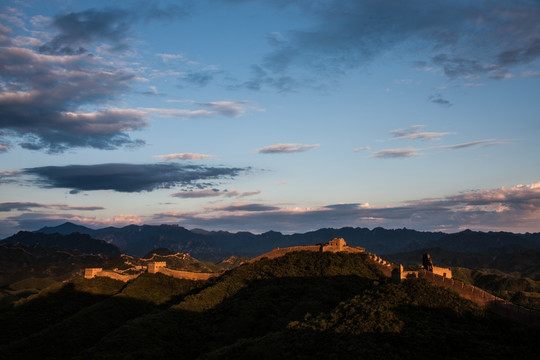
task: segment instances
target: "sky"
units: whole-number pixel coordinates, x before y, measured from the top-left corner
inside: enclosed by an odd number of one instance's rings
[[[429,231],[457,232],[465,229],[540,233],[540,2],[531,0],[494,1],[376,0],[237,0],[131,1],[8,0],[0,2],[0,238],[68,221],[94,228],[135,224],[176,224],[192,229],[263,232],[273,230],[287,233],[304,232],[325,227],[405,228]]]

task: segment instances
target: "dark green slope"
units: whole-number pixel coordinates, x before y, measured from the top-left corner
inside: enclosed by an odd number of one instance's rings
[[[343,302],[330,311],[314,316],[308,315],[303,320],[290,322],[283,330],[272,332],[260,337],[242,338],[230,345],[202,355],[201,359],[396,359],[432,358],[437,359],[515,359],[534,358],[540,349],[537,342],[540,332],[538,328],[532,329],[498,318],[474,304],[443,288],[433,286],[422,280],[412,279],[400,285],[383,284]]]
[[[337,358],[417,358],[427,356],[434,358],[524,358],[538,350],[539,329],[531,329],[500,319],[447,290],[435,287],[423,281],[409,281],[400,285],[392,285],[363,254],[299,252],[271,260],[267,259],[235,268],[219,278],[204,282],[179,280],[160,275],[144,275],[127,284],[109,284],[109,290],[99,294],[100,280],[79,280],[72,285],[74,293],[92,297],[74,301],[77,305],[70,311],[51,315],[49,324],[35,330],[18,331],[16,322],[12,321],[4,331],[18,333],[0,346],[0,357],[23,359],[166,359],[229,358],[239,359],[268,358]],[[24,305],[28,307],[42,297],[49,303],[31,308],[18,307],[9,310],[13,321],[25,308],[28,313],[25,328],[37,326],[30,315],[67,305],[71,300],[44,294]]]
[[[20,359],[59,359],[70,358],[92,346],[110,332],[130,320],[167,307],[165,303],[179,298],[200,286],[200,282],[176,279],[159,274],[146,274],[127,284],[107,278],[81,279],[53,291],[47,290],[22,304],[0,314],[0,319],[4,321],[2,342],[0,353],[7,358]]]

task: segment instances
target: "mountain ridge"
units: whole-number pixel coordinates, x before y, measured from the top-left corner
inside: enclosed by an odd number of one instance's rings
[[[343,237],[350,245],[364,247],[367,251],[382,255],[406,252],[427,248],[440,248],[450,251],[457,251],[464,248],[471,252],[487,253],[494,248],[506,253],[515,251],[521,248],[532,249],[540,249],[540,233],[517,234],[506,232],[481,232],[469,230],[451,234],[439,232],[420,231],[409,229],[386,229],[379,227],[372,229],[358,227],[324,228],[304,233],[283,234],[274,230],[259,234],[243,231],[234,233],[226,231],[209,231],[202,229],[189,230],[177,225],[129,225],[121,228],[111,227],[93,229],[67,222],[55,227],[45,227],[35,232],[68,234],[74,230],[118,246],[124,253],[141,257],[153,249],[164,248],[177,252],[189,253],[200,260],[218,261],[234,255],[253,257],[270,251],[274,248],[325,243],[336,237]]]

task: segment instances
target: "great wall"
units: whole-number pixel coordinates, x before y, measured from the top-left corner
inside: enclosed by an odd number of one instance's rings
[[[402,265],[395,265],[374,254],[366,253],[368,257],[381,271],[395,283],[400,283],[411,278],[421,278],[436,285],[441,286],[454,291],[461,296],[502,316],[524,324],[540,326],[540,312],[522,307],[495,296],[475,286],[453,279],[451,269],[434,266],[427,254],[423,258],[423,269],[412,271],[405,271]],[[126,282],[136,278],[145,272],[152,273],[159,273],[176,278],[194,280],[207,280],[211,278],[220,276],[225,272],[213,273],[192,272],[167,268],[166,261],[149,261],[146,266],[137,266],[126,271],[110,270],[104,270],[100,268],[85,268],[84,277],[88,279],[96,277],[107,277]],[[343,238],[335,238],[327,244],[288,247],[284,248],[274,248],[271,252],[258,256],[248,262],[252,263],[265,258],[271,259],[283,256],[288,253],[299,251],[330,252],[365,253],[365,248],[348,246]],[[128,272],[136,270],[134,274]]]

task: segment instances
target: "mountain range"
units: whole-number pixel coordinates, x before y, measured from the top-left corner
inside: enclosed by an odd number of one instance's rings
[[[175,225],[131,225],[120,228],[110,227],[98,229],[93,229],[67,222],[55,227],[44,227],[36,232],[47,234],[57,233],[66,235],[73,233],[87,234],[93,238],[103,240],[118,247],[125,254],[141,257],[153,249],[166,248],[176,252],[188,253],[199,260],[217,261],[230,257],[231,255],[253,257],[270,251],[274,248],[325,243],[336,237],[343,237],[349,245],[365,247],[366,251],[381,255],[401,253],[430,248],[439,248],[447,251],[485,253],[510,253],[528,249],[540,249],[540,233],[517,234],[505,232],[479,232],[468,230],[452,234],[447,234],[440,232],[426,232],[407,229],[385,229],[378,227],[373,229],[345,227],[339,229],[325,228],[305,233],[285,234],[273,231],[257,234],[246,232],[209,231],[198,229],[191,230]]]

